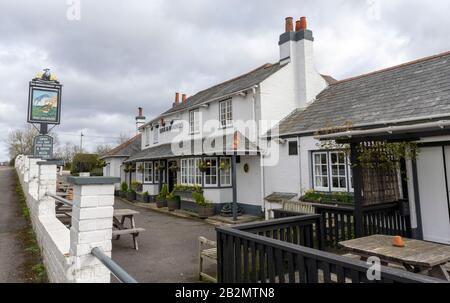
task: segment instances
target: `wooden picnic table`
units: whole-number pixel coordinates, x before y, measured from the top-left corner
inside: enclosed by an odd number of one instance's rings
[[[378,257],[385,264],[392,263],[402,265],[407,270],[411,272],[419,273],[450,281],[450,276],[444,265],[450,261],[450,246],[441,244],[411,239],[404,239],[405,243],[405,247],[401,248],[392,245],[393,236],[376,235],[345,241],[338,244],[350,252],[359,256],[363,259],[371,257]]]
[[[136,227],[135,219],[135,215],[139,214],[139,212],[134,210],[128,209],[114,209],[113,216],[113,227],[115,228],[112,232],[113,237],[115,237],[117,241],[121,235],[125,235],[130,234],[133,238],[134,248],[138,251],[138,245],[137,238],[140,232],[144,232],[145,230],[144,228],[140,228]],[[64,213],[67,217],[72,217],[72,211],[68,211]],[[125,224],[126,219],[130,220],[129,221],[129,225]]]

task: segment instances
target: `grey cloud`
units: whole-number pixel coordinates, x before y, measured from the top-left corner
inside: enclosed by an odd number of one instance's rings
[[[0,90],[0,104],[13,104],[15,109],[11,115],[0,121],[0,140],[4,141],[8,128],[21,127],[25,121],[27,83],[40,68],[50,67],[64,84],[62,125],[54,130],[71,134],[84,130],[92,134],[113,137],[124,131],[132,133],[134,126],[133,120],[137,106],[143,106],[149,119],[170,106],[175,90],[190,94],[259,66],[278,59],[278,36],[283,30],[284,17],[290,15],[297,18],[306,15],[316,38],[316,58],[318,71],[340,78],[348,77],[411,59],[448,50],[449,23],[447,15],[449,8],[448,1],[433,1],[433,6],[423,1],[395,1],[381,0],[380,5],[380,20],[372,20],[367,15],[369,2],[360,0],[318,1],[281,1],[195,0],[187,1],[141,0],[121,1],[99,0],[82,0],[81,22],[67,21],[65,1],[54,0],[28,1],[3,0],[0,5],[0,80],[8,89]],[[75,135],[61,136],[62,141],[79,142]],[[0,161],[7,157],[4,143],[0,143]],[[113,117],[105,124],[104,117]]]

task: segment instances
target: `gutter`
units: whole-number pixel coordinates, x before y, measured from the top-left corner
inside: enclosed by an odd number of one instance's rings
[[[352,126],[353,128],[373,126],[382,125],[396,124],[425,120],[430,120],[442,118],[448,118],[450,117],[450,113],[446,113],[448,114],[438,114],[434,115],[422,116],[412,118],[408,118],[393,120],[382,120],[370,123],[365,123],[357,124]],[[272,136],[271,135],[272,138],[283,137],[291,137],[299,135],[306,135],[314,133],[318,131],[319,130],[316,129],[312,130],[305,130],[305,131],[285,133]],[[265,136],[266,139],[269,136]]]
[[[381,128],[367,130],[363,130],[349,131],[338,133],[316,136],[315,139],[323,140],[340,138],[344,137],[349,138],[355,137],[353,136],[372,135],[382,133],[392,134],[395,132],[418,130],[438,128],[443,129],[446,127],[450,126],[450,121],[439,121],[435,122],[424,123],[412,125],[396,126],[392,126]]]

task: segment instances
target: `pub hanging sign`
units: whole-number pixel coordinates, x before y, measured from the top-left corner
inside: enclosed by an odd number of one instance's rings
[[[52,137],[48,135],[39,135],[34,138],[34,156],[45,160],[52,159],[53,157],[53,137]]]
[[[61,104],[61,93],[62,85],[50,74],[49,70],[45,70],[45,74],[40,74],[29,83],[28,117],[28,122],[31,123],[60,124]]]

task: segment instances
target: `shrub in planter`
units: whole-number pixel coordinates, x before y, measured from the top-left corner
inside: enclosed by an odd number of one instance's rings
[[[127,196],[126,198],[131,201],[137,200],[136,199],[136,192],[134,190],[130,189],[129,191],[128,189]]]
[[[142,203],[146,202],[144,200],[144,194],[139,192],[136,192],[136,199],[138,202],[142,202]]]
[[[160,208],[167,207],[167,197],[169,193],[168,192],[168,188],[166,184],[165,183],[162,187],[160,194],[156,197],[156,204],[157,208]]]
[[[150,197],[148,191],[147,191],[142,194],[143,198],[143,202],[146,203],[150,203]]]
[[[180,209],[180,197],[175,195],[173,191],[172,193],[171,192],[167,197],[167,206],[169,211],[174,211],[178,209]]]
[[[197,192],[193,192],[192,195],[197,205],[197,211],[199,218],[204,219],[214,216],[215,212],[214,210],[214,206],[211,202],[206,200],[203,194],[204,193]]]
[[[203,191],[201,187],[199,186],[192,186],[180,185],[176,185],[174,189],[174,194],[178,196],[183,200],[189,200],[193,198],[192,193],[194,192],[203,193]]]
[[[121,184],[120,191],[120,197],[122,198],[126,198],[126,197],[128,190],[128,186],[126,182],[122,182]]]

